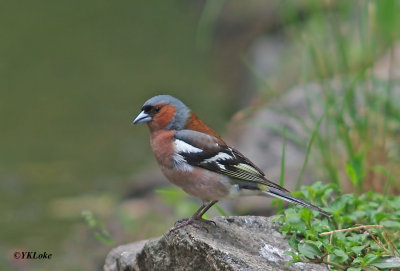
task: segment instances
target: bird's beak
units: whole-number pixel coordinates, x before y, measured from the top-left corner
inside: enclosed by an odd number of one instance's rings
[[[143,123],[150,122],[152,119],[152,117],[148,114],[143,111],[141,111],[139,115],[136,117],[132,123],[133,124]]]

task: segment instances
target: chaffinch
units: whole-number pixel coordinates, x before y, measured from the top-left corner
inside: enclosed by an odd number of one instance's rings
[[[182,188],[185,192],[202,200],[203,204],[192,217],[178,222],[172,231],[190,224],[197,227],[196,220],[203,220],[202,215],[220,199],[231,198],[244,195],[270,195],[317,211],[328,217],[333,215],[301,199],[291,196],[288,190],[268,180],[260,169],[241,153],[235,149],[227,145],[217,133],[203,122],[182,102],[178,99],[169,95],[159,95],[151,98],[145,102],[138,116],[134,120],[132,124],[147,123],[150,131],[150,143],[156,159],[164,175],[174,184]]]

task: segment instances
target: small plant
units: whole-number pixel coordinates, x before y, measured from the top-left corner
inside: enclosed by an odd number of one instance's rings
[[[114,244],[114,241],[112,237],[108,231],[105,226],[99,219],[95,218],[95,217],[92,212],[87,210],[83,210],[81,214],[82,217],[89,228],[92,231],[95,238],[97,240],[101,243],[105,245],[110,245]]]
[[[325,209],[333,214],[333,219],[321,218],[316,219],[317,213],[304,208],[295,207],[286,209],[283,215],[276,219],[281,225],[280,230],[283,235],[290,237],[289,244],[297,252],[291,251],[287,253],[293,257],[290,263],[302,262],[324,263],[330,265],[332,270],[348,270],[352,271],[371,270],[387,270],[400,268],[400,197],[389,196],[371,191],[360,195],[350,194],[341,194],[340,189],[334,184],[323,185],[320,181],[309,187],[302,186],[300,191],[292,194],[306,200],[326,207]]]

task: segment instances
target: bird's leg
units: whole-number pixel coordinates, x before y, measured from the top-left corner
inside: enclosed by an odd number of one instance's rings
[[[175,224],[175,225],[170,231],[172,232],[187,225],[193,224],[193,226],[198,228],[200,227],[196,224],[194,224],[194,221],[199,218],[197,218],[203,209],[207,206],[206,203],[203,202],[203,203],[199,209],[189,218],[183,219],[178,220]]]
[[[210,202],[202,208],[201,213],[200,211],[197,215],[197,219],[200,220],[208,222],[214,223],[214,225],[216,225],[214,221],[203,219],[202,217],[212,206],[218,202],[219,201],[215,200]]]
[[[213,223],[215,226],[215,222],[210,220],[203,219],[202,216],[218,201],[216,200],[215,200],[208,203],[204,203],[203,201],[203,205],[190,217],[191,218],[179,220],[175,225],[170,231],[172,232],[175,231],[180,228],[184,227],[188,225],[191,225],[197,228],[201,228],[202,227],[195,223],[197,219],[197,221],[203,221],[209,223]]]

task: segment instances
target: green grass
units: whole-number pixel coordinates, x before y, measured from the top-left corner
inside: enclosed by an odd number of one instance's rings
[[[396,15],[400,10],[400,3],[395,1],[379,1],[329,2],[308,1],[310,15],[305,20],[298,18],[292,7],[282,11],[286,20],[286,31],[292,40],[294,54],[288,54],[287,58],[292,57],[291,65],[301,68],[292,79],[293,84],[302,84],[308,109],[307,121],[298,117],[293,111],[278,110],[297,121],[308,135],[308,145],[295,135],[291,135],[292,141],[305,148],[305,159],[295,187],[300,186],[302,174],[306,166],[317,172],[327,185],[322,185],[319,181],[310,187],[301,187],[300,191],[293,194],[326,209],[334,215],[333,219],[316,217],[314,212],[296,207],[285,210],[283,215],[277,219],[281,224],[281,232],[291,238],[289,242],[294,251],[288,253],[293,257],[293,261],[325,263],[335,270],[375,270],[400,268],[400,246],[399,239],[400,219],[399,201],[400,185],[399,175],[400,171],[399,139],[400,115],[399,93],[395,94],[394,88],[399,86],[398,78],[392,78],[394,63],[390,63],[385,77],[375,74],[376,63],[385,53],[393,56],[393,49],[399,38],[400,21]],[[318,83],[318,91],[310,91],[311,83]],[[259,91],[266,96],[271,92],[269,88]],[[267,127],[280,133],[282,127]],[[344,189],[353,194],[341,194]],[[291,6],[290,2],[285,2],[284,7]],[[292,58],[300,53],[301,58]]]
[[[325,206],[325,209],[333,214],[333,219],[323,218],[317,213],[304,208],[297,207],[286,209],[284,215],[276,218],[281,225],[280,231],[289,238],[289,244],[294,250],[287,253],[293,258],[289,264],[296,262],[328,263],[333,270],[354,270],[352,271],[387,269],[395,269],[400,268],[400,197],[390,196],[371,191],[362,195],[348,194],[342,194],[339,188],[334,184],[322,185],[320,181],[309,187],[302,187],[300,191],[292,194],[320,206]]]
[[[323,179],[338,185],[347,191],[351,190],[360,193],[373,188],[379,191],[400,191],[400,181],[392,176],[400,174],[400,158],[398,135],[400,124],[400,104],[393,90],[399,83],[391,77],[394,62],[388,68],[386,78],[378,77],[374,71],[377,61],[386,53],[392,54],[393,47],[399,39],[399,32],[395,30],[400,26],[400,21],[395,14],[400,11],[400,3],[395,1],[356,1],[351,4],[345,1],[331,2],[306,1],[304,8],[310,14],[305,20],[298,15],[290,2],[283,2],[282,9],[286,32],[292,44],[284,59],[298,71],[294,73],[290,71],[286,72],[293,75],[292,84],[300,84],[303,88],[308,110],[307,121],[298,117],[295,113],[288,110],[276,109],[299,123],[310,139],[307,143],[295,135],[289,134],[291,140],[301,146],[306,146],[306,158],[303,165],[302,173],[310,158]],[[270,88],[260,90],[260,95],[269,96]],[[319,90],[315,91],[308,90],[313,83],[317,83]],[[282,132],[282,127],[275,127],[265,124],[267,128]],[[300,174],[295,187],[300,186],[302,174]],[[294,57],[300,53],[301,57]]]

